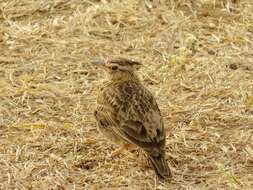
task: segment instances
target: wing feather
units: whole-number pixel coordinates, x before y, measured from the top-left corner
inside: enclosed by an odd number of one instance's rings
[[[125,85],[120,85],[113,89],[108,88],[104,89],[102,96],[104,99],[100,101],[105,105],[97,109],[97,112],[101,112],[96,116],[98,120],[103,121],[106,125],[111,127],[111,130],[121,137],[129,142],[133,143],[149,152],[152,151],[158,151],[164,148],[165,142],[165,133],[163,123],[161,117],[160,111],[154,98],[151,93],[144,88],[137,84],[123,84]],[[108,108],[105,111],[105,106]],[[112,89],[114,92],[113,94]]]

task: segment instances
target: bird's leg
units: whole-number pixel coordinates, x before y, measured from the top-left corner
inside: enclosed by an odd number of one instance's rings
[[[139,150],[138,154],[138,158],[136,159],[139,166],[139,167],[144,168],[151,168],[150,164],[146,155],[144,152],[145,151]]]
[[[132,144],[125,144],[123,145],[117,149],[112,152],[111,155],[112,158],[117,156],[121,154],[124,150],[129,150],[127,151],[133,150],[136,146]]]
[[[124,150],[124,146],[122,146],[117,149],[111,152],[110,158],[111,157],[113,158],[121,154]]]

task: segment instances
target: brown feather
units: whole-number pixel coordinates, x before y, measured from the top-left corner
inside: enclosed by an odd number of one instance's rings
[[[172,177],[171,171],[165,159],[164,155],[160,154],[158,155],[160,156],[153,156],[149,154],[148,153],[148,157],[157,175],[162,178],[168,178]]]
[[[171,176],[169,168],[165,160],[165,144],[166,136],[162,119],[158,106],[152,94],[141,84],[133,70],[127,68],[132,66],[136,62],[130,62],[126,60],[119,62],[118,60],[108,62],[108,69],[112,68],[111,63],[119,65],[123,70],[109,71],[109,80],[104,83],[103,84],[99,91],[97,101],[98,106],[95,112],[95,115],[100,131],[106,135],[109,139],[117,139],[117,144],[120,138],[122,142],[134,144],[143,149],[147,154],[157,174],[162,177]]]

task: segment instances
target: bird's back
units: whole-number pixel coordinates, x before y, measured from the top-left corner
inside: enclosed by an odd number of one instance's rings
[[[113,83],[105,83],[101,89],[101,98],[98,98],[98,103],[100,102],[110,107],[113,114],[118,121],[119,125],[123,124],[128,121],[132,121],[141,123],[146,131],[148,138],[152,141],[158,141],[162,140],[165,136],[164,126],[163,123],[159,108],[154,97],[140,82],[130,81],[123,81],[125,82]]]

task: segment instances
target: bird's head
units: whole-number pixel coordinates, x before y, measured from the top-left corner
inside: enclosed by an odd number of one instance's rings
[[[108,78],[113,81],[134,80],[138,80],[138,78],[135,72],[137,70],[141,67],[142,64],[136,61],[124,58],[117,58],[109,60],[108,60],[102,63],[101,65],[107,74]]]

